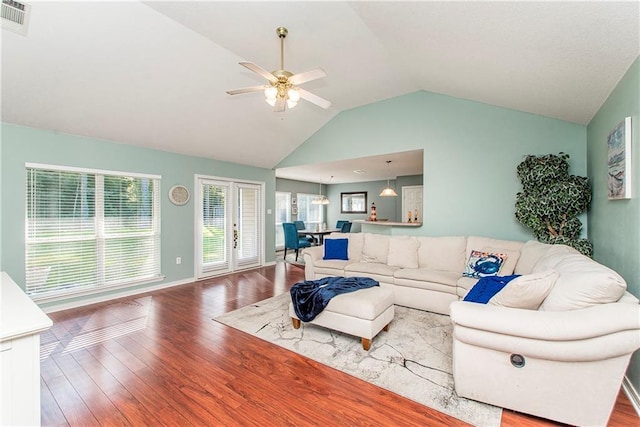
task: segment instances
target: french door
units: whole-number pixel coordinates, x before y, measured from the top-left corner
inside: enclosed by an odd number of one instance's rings
[[[263,200],[263,184],[258,183],[240,182],[197,176],[196,181],[198,203],[196,217],[196,275],[198,279],[244,269],[261,266],[263,258],[263,237],[264,233],[262,212]]]

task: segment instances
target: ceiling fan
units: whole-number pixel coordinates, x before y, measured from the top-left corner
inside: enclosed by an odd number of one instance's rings
[[[277,27],[276,32],[280,40],[281,51],[280,60],[280,69],[274,71],[270,73],[261,67],[250,62],[240,62],[240,65],[245,67],[268,80],[268,85],[255,86],[226,91],[230,95],[234,95],[252,92],[264,91],[267,103],[274,107],[274,112],[282,112],[287,108],[293,108],[301,98],[321,107],[326,109],[330,107],[331,102],[307,91],[299,87],[300,84],[321,78],[326,77],[326,72],[320,68],[316,68],[302,73],[294,74],[284,69],[284,41],[289,31],[284,27]]]

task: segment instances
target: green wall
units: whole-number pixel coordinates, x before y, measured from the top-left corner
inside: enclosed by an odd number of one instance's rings
[[[8,124],[2,124],[1,131],[2,148],[1,167],[2,238],[1,242],[2,266],[18,284],[24,284],[24,274],[25,162],[29,162],[161,175],[161,270],[165,277],[164,284],[194,278],[194,197],[185,206],[175,206],[168,200],[167,191],[174,184],[186,185],[194,196],[194,175],[199,174],[236,179],[265,182],[265,209],[274,209],[275,174],[273,170],[246,166],[202,158],[188,156],[83,137],[64,134]],[[273,215],[265,215],[265,262],[275,262]],[[182,265],[175,265],[175,257],[182,257]]]
[[[589,225],[588,236],[594,244],[594,258],[617,271],[626,279],[630,293],[640,297],[640,154],[640,88],[640,56],[630,68],[595,116],[589,124],[587,130],[588,176],[593,188],[593,199],[589,216]],[[628,116],[632,116],[632,199],[609,201],[607,197],[607,144],[606,139],[609,133],[621,120]],[[636,390],[640,390],[640,355],[637,351],[633,358],[627,375]]]
[[[531,232],[516,221],[514,215],[514,196],[521,188],[516,172],[516,167],[526,154],[543,154],[563,152],[570,154],[571,174],[586,175],[586,126],[423,91],[413,93],[341,112],[278,165],[282,167],[319,163],[418,149],[424,149],[424,226],[414,229],[407,229],[406,234],[431,235],[478,235],[517,240],[528,240],[532,238]]]

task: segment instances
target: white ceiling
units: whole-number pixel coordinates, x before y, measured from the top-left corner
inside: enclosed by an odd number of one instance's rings
[[[2,121],[271,169],[340,111],[419,90],[426,90],[579,123],[587,124],[640,52],[640,2],[562,2],[163,2],[33,2],[28,37],[2,30]],[[274,30],[279,26],[287,26],[285,68],[295,73],[321,66],[329,77],[304,84],[304,88],[334,103],[327,111],[303,101],[286,113],[274,113],[258,93],[228,96],[225,90],[265,83],[237,62],[251,61],[271,71],[279,67],[279,42]]]

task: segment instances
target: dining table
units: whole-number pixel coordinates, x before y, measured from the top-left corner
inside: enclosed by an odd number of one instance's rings
[[[334,228],[328,228],[326,229],[308,229],[298,230],[298,235],[303,236],[310,235],[314,237],[318,245],[322,245],[324,240],[324,236],[334,232],[340,232],[342,229]]]

